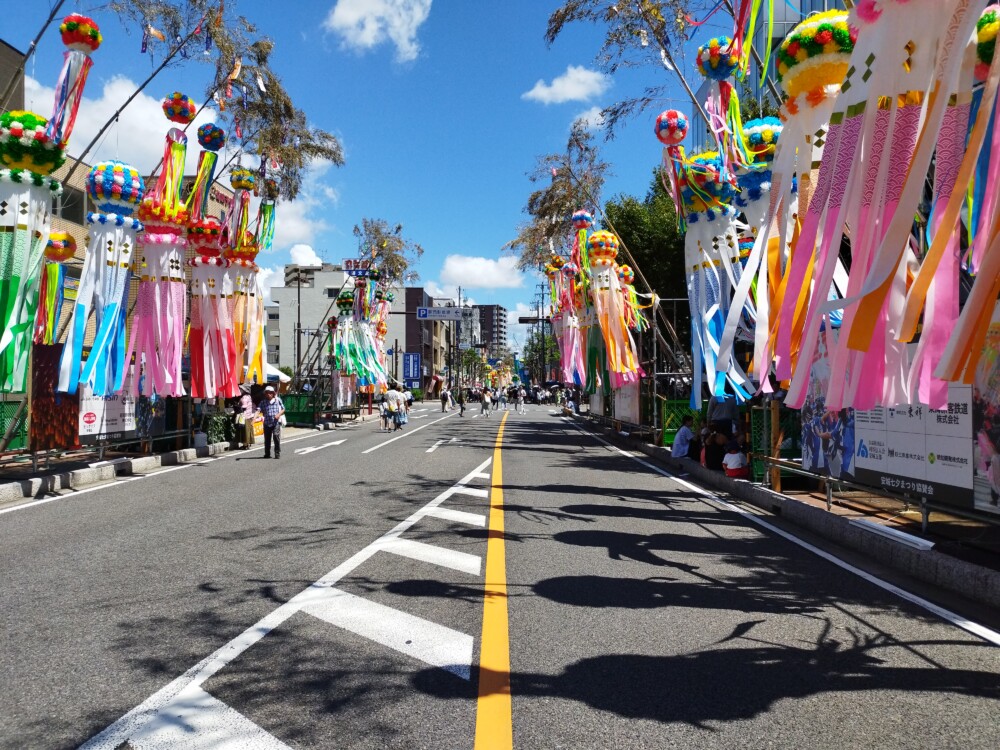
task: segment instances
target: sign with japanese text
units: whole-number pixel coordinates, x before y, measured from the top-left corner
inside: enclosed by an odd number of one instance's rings
[[[901,494],[907,494],[946,504],[968,507],[973,506],[973,451],[972,390],[970,386],[952,385],[949,389],[948,406],[937,411],[921,405],[902,405],[855,412],[856,432],[856,476],[858,481]]]
[[[419,381],[421,374],[421,355],[418,353],[403,353],[403,379],[407,381]]]
[[[342,264],[343,269],[349,276],[356,277],[364,277],[368,276],[372,263],[371,259],[343,259]]]

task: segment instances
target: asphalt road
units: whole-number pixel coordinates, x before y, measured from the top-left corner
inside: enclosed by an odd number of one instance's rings
[[[745,511],[715,501],[586,434],[543,406],[506,417],[501,450],[495,449],[501,417],[460,416],[426,405],[400,434],[380,434],[372,422],[287,442],[281,461],[263,460],[258,449],[95,489],[0,514],[0,748],[474,748],[554,748],[1000,748],[1000,647],[754,523]]]

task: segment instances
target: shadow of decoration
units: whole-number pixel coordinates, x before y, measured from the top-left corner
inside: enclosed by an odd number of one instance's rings
[[[746,521],[731,513],[687,511],[676,507],[668,502],[663,502],[664,508],[657,509],[637,507],[633,505],[610,505],[584,504],[563,506],[562,511],[568,514],[591,517],[596,516],[611,518],[629,518],[659,521],[670,523],[689,523],[708,526],[746,526]],[[589,518],[596,523],[596,518]]]
[[[730,610],[747,613],[786,614],[812,614],[822,611],[818,605],[801,601],[790,592],[774,592],[768,589],[753,588],[727,581],[710,578],[694,571],[686,571],[701,578],[701,582],[689,582],[667,577],[652,577],[644,579],[619,578],[589,575],[556,577],[540,581],[531,588],[534,594],[561,604],[592,608],[651,609],[663,607],[685,607],[703,609]]]
[[[212,541],[233,542],[257,542],[251,548],[261,550],[273,550],[289,545],[309,547],[328,544],[343,537],[343,535],[360,524],[347,520],[335,520],[321,527],[287,526],[251,527],[214,534],[205,538]]]
[[[749,647],[713,648],[693,653],[665,656],[619,653],[580,659],[556,675],[521,672],[511,673],[511,695],[570,700],[629,719],[646,719],[664,723],[681,723],[712,731],[710,723],[751,719],[769,711],[777,702],[823,694],[885,691],[962,696],[1000,701],[1000,674],[972,669],[945,669],[930,665],[923,667],[889,667],[878,651],[903,646],[940,646],[946,648],[994,648],[988,645],[956,641],[911,642],[902,644],[879,635],[868,636],[848,631],[849,643],[829,637],[833,625],[827,622],[817,642],[803,646],[757,642]],[[435,689],[433,669],[417,672],[412,681],[416,689],[446,698]]]

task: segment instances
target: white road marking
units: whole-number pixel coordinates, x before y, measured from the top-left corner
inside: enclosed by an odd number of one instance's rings
[[[435,451],[438,447],[446,441],[443,438],[442,440],[438,440],[434,445],[425,451],[427,453],[431,453]]]
[[[576,429],[651,470],[682,485],[713,503],[727,510],[738,514],[755,524],[801,547],[868,582],[934,614],[952,624],[995,645],[1000,646],[1000,633],[965,618],[958,614],[937,605],[855,566],[770,523],[764,519],[724,500],[702,488],[690,483],[647,461],[634,456],[574,423]]]
[[[299,455],[305,455],[328,447],[340,445],[347,441],[345,439],[335,441],[319,445],[296,449],[294,452]]]
[[[405,654],[429,665],[439,667],[466,680],[470,680],[473,649],[473,637],[452,629],[395,609],[370,601],[335,588],[325,589],[325,598],[301,609],[305,613]]]
[[[286,745],[230,707],[193,684],[160,709],[155,716],[130,738],[129,745],[136,750],[291,750]]]
[[[454,487],[452,490],[452,494],[463,494],[481,498],[485,498],[489,496],[489,490],[470,487]]]
[[[481,560],[480,556],[406,539],[395,538],[376,543],[378,549],[415,560],[447,568],[472,575],[479,575],[481,570]]]
[[[445,416],[423,425],[412,430],[407,431],[402,435],[390,439],[364,451],[362,451],[362,454],[367,454],[379,449],[396,441],[404,438],[452,416],[455,414],[449,414]]]
[[[413,417],[414,420],[427,418],[430,416],[425,414],[426,415],[417,416]]]
[[[486,523],[486,519],[485,515],[472,513],[441,507],[437,507],[428,511],[423,515],[430,516],[453,522],[463,523],[474,526],[485,527]]]
[[[201,685],[297,612],[314,603],[322,603],[325,599],[326,591],[374,555],[385,541],[397,538],[421,519],[428,511],[441,505],[450,495],[446,490],[371,544],[356,553],[298,594],[189,669],[81,746],[78,750],[114,750],[143,728],[164,707],[189,688]],[[465,485],[482,473],[493,459],[488,458],[456,484]]]

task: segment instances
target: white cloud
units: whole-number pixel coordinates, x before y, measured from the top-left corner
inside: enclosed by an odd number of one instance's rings
[[[586,102],[604,93],[610,87],[610,78],[605,74],[579,66],[569,65],[565,73],[553,79],[552,84],[547,84],[540,78],[533,88],[521,95],[523,99],[538,101],[544,104],[556,104],[574,101]]]
[[[454,284],[440,284],[433,280],[427,280],[423,285],[426,292],[430,297],[437,299],[449,299],[457,303],[459,295],[459,287]],[[467,289],[461,288],[462,305],[474,305],[478,304],[476,300],[467,293]]]
[[[291,247],[289,251],[292,263],[302,266],[315,266],[322,265],[323,261],[313,248],[313,247],[307,244],[297,244]]]
[[[275,287],[284,287],[284,267],[269,267],[267,268],[261,268],[258,273],[258,277],[264,292],[264,298],[265,304],[270,304],[271,300],[271,289]]]
[[[523,286],[524,274],[516,268],[517,259],[511,256],[504,256],[495,260],[486,258],[453,254],[447,256],[439,276],[443,283],[470,289],[484,289],[517,288]]]
[[[145,176],[149,174],[160,160],[163,154],[166,132],[176,125],[167,120],[161,108],[161,100],[144,93],[139,94],[126,108],[116,123],[111,125],[96,146],[85,156],[87,163],[94,164],[102,160],[117,159],[134,166]],[[117,75],[104,82],[102,90],[95,91],[92,78],[88,93],[95,94],[97,98],[83,97],[68,149],[69,155],[78,156],[91,141],[108,119],[138,87],[137,83],[122,75]],[[25,78],[26,108],[47,117],[51,112],[54,99],[54,89],[42,85],[30,76]],[[198,156],[201,149],[194,134],[198,126],[216,120],[217,114],[212,108],[205,108],[188,130],[189,138],[185,172],[190,175],[196,171]],[[220,152],[220,163],[224,163],[226,157]]]
[[[401,62],[408,62],[417,58],[420,49],[417,37],[418,30],[426,20],[430,12],[432,0],[338,0],[324,21],[324,28],[340,36],[343,46],[360,52],[369,50],[387,41],[391,41],[396,46],[396,59]]]
[[[604,127],[604,118],[602,114],[602,108],[598,106],[594,106],[581,113],[575,118],[575,122],[582,122],[585,127],[589,130],[596,130]]]

